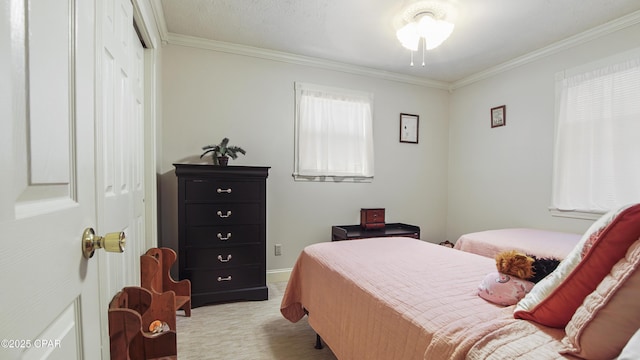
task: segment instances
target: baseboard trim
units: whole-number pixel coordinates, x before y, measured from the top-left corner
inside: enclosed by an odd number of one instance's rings
[[[267,271],[267,275],[266,277],[267,283],[284,282],[288,281],[292,270],[292,268],[287,268],[285,269],[279,269],[269,270]]]

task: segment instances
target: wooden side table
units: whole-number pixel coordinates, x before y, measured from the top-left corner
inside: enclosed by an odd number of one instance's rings
[[[417,226],[401,223],[387,223],[384,228],[376,229],[364,229],[359,225],[348,225],[332,226],[332,241],[359,239],[363,239],[377,237],[392,237],[396,236],[409,237],[417,239],[420,239],[420,228]]]

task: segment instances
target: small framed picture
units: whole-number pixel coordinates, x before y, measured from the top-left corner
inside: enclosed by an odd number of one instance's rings
[[[492,108],[491,109],[491,126],[492,128],[496,127],[505,126],[506,124],[506,107],[507,106],[504,105]]]
[[[407,143],[418,143],[418,134],[419,116],[410,114],[400,113],[400,142]]]

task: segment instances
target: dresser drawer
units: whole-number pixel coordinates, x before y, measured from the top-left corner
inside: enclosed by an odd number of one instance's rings
[[[262,219],[261,214],[260,204],[256,203],[246,203],[236,204],[232,203],[212,204],[196,204],[193,203],[185,205],[186,219],[186,225],[191,226],[214,225],[256,224],[260,224]]]
[[[259,182],[233,181],[221,179],[192,179],[185,182],[185,201],[203,201],[226,202],[235,202],[258,201],[261,199],[261,186],[265,186]]]
[[[207,248],[186,248],[186,262],[185,267],[192,270],[201,269],[226,269],[240,266],[262,264],[264,261],[265,254],[264,249],[261,245],[253,245],[255,246],[231,247]]]
[[[186,270],[186,273],[191,282],[192,289],[192,293],[201,293],[221,291],[235,289],[240,289],[253,286],[260,286],[264,284],[264,280],[266,276],[265,270],[258,266],[241,267],[225,269],[208,269]]]
[[[188,247],[215,247],[240,246],[260,243],[260,236],[261,225],[221,225],[217,226],[187,227],[185,245]]]

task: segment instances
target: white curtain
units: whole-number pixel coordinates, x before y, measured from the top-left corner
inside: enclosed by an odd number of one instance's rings
[[[296,127],[296,168],[293,174],[297,177],[372,178],[374,173],[373,157],[372,110],[372,94],[309,84],[296,83],[296,108],[297,112]]]
[[[561,210],[572,210],[592,212],[603,212],[621,205],[640,201],[640,58],[635,51],[633,56],[623,61],[619,57],[605,65],[601,62],[587,71],[583,69],[569,73],[559,73],[556,79],[556,134],[554,152],[554,161],[552,207]]]

